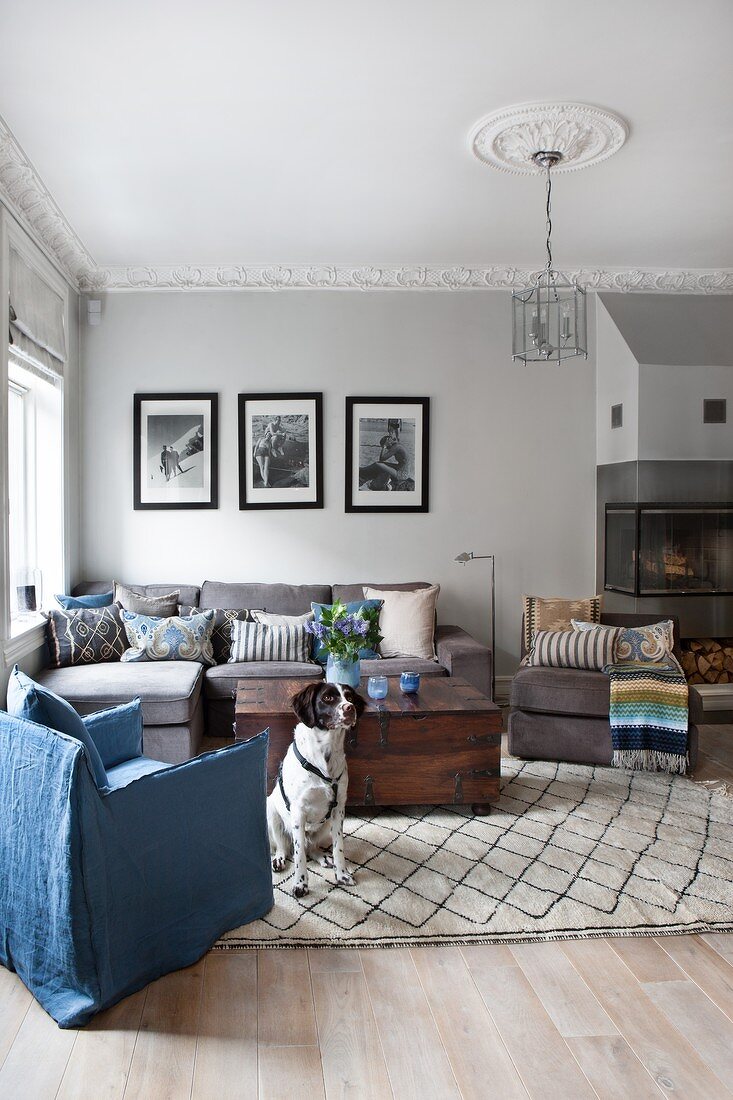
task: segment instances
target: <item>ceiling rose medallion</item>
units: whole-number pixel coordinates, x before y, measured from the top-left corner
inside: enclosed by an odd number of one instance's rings
[[[620,117],[609,111],[591,105],[573,102],[519,104],[496,111],[482,119],[473,129],[470,136],[471,149],[478,159],[500,170],[520,174],[536,174],[544,169],[532,159],[537,150],[553,150],[562,154],[562,160],[553,168],[554,174],[585,168],[610,157],[622,147],[628,135],[628,126]]]

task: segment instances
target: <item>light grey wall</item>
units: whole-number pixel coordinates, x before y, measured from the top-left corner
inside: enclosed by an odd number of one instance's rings
[[[598,465],[636,460],[638,456],[639,438],[639,366],[628,345],[602,300],[596,296],[596,460]],[[620,428],[611,428],[611,407],[617,404],[623,404],[623,422]]]
[[[442,584],[439,620],[458,623],[488,641],[488,562],[459,566],[451,559],[462,550],[497,554],[498,672],[512,673],[518,657],[522,594],[587,595],[594,584],[595,383],[593,361],[568,361],[560,366],[517,366],[511,362],[510,300],[507,292],[314,292],[137,292],[106,295],[101,326],[85,329],[83,344],[83,572],[87,579],[118,577],[131,582],[221,579],[307,582],[429,580]],[[220,397],[220,506],[217,511],[135,512],[132,507],[132,395],[144,391],[218,390]],[[239,512],[237,482],[237,392],[323,390],[325,429],[325,510]],[[360,395],[428,395],[431,399],[431,512],[425,515],[357,515],[344,513],[344,397]]]
[[[659,365],[641,364],[639,368],[639,402],[640,408],[639,459],[733,459],[733,347],[731,347],[729,365],[723,366]],[[704,398],[723,398],[727,400],[728,423],[724,424],[704,424],[703,419],[703,402]]]

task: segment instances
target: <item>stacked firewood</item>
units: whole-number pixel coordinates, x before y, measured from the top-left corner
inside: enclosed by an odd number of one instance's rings
[[[703,638],[699,639],[687,639],[682,642],[682,658],[681,663],[688,682],[692,684],[713,683],[733,683],[733,638],[724,638],[718,639]]]

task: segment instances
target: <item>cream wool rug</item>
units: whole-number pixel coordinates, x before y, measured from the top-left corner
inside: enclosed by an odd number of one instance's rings
[[[355,869],[355,887],[334,887],[330,871],[310,863],[310,894],[298,901],[291,894],[293,866],[275,877],[275,905],[268,916],[224,935],[215,950],[273,947],[356,947],[517,942],[605,935],[642,935],[733,930],[733,800],[681,777],[596,767],[504,759],[501,801],[488,818],[476,818],[464,807],[414,807],[351,812],[345,826],[347,863]]]

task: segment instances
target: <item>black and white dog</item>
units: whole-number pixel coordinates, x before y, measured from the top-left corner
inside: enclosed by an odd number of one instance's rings
[[[364,700],[348,686],[313,681],[305,687],[291,701],[298,722],[293,740],[282,763],[276,784],[267,801],[267,816],[273,871],[284,871],[287,857],[292,850],[295,864],[294,896],[302,897],[308,893],[307,857],[321,851],[323,865],[334,868],[337,884],[353,885],[354,880],[344,864],[343,826],[348,780],[344,743],[346,731],[354,726],[365,707]]]

